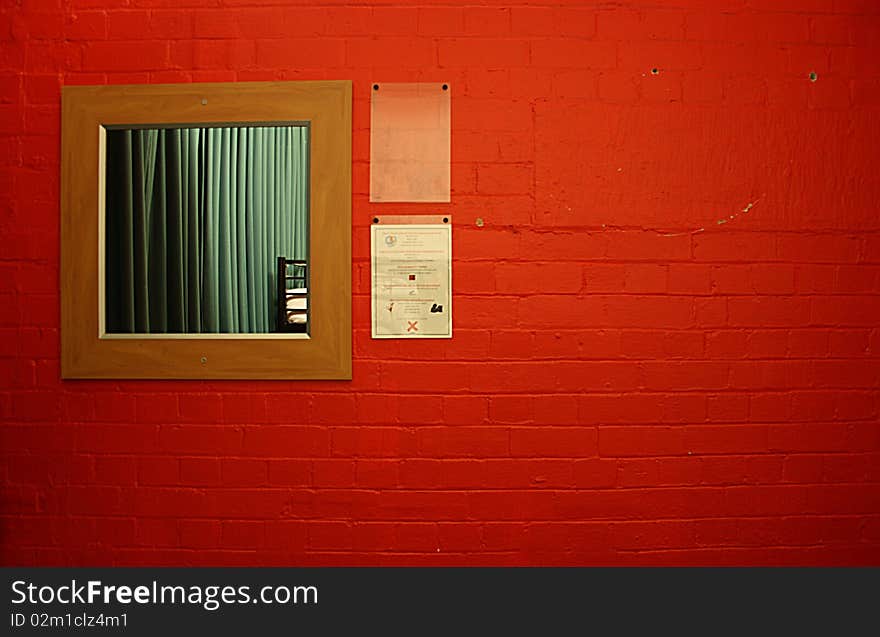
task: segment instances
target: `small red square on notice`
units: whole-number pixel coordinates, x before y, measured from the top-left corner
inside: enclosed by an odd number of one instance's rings
[[[416,277],[414,274],[410,274],[408,278],[409,278],[410,281],[413,281],[417,278]]]

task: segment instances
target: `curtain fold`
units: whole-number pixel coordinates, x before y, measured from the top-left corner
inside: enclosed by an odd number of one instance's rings
[[[308,259],[308,128],[296,126],[211,128],[107,130],[106,214],[105,219],[106,325],[109,333],[262,333],[274,331],[277,312],[276,258]]]

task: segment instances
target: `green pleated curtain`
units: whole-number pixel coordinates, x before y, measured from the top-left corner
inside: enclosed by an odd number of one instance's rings
[[[308,247],[308,128],[301,126],[107,130],[106,241],[106,331],[113,333],[262,333],[274,331],[277,312],[276,257],[306,260]]]

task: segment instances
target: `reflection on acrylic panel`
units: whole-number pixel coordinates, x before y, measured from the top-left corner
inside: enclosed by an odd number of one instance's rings
[[[136,128],[115,127],[106,129],[105,312],[107,334],[182,334],[307,332],[308,320],[309,127],[302,125],[226,126],[208,125],[200,127]]]

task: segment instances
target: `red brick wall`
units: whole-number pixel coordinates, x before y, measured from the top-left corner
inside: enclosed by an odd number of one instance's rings
[[[250,0],[25,0],[0,7],[0,396],[3,564],[751,564],[880,563],[880,215],[880,79],[880,5],[870,0],[659,0],[616,4],[545,0],[432,5],[392,0],[374,8],[361,0],[261,4]],[[323,79],[354,79],[353,382],[63,382],[59,381],[59,88],[64,84]],[[432,212],[454,214],[455,338],[451,341],[372,341],[369,336],[368,220],[376,212]],[[450,81],[453,99],[453,201],[448,207],[368,204],[369,85],[373,81]]]

